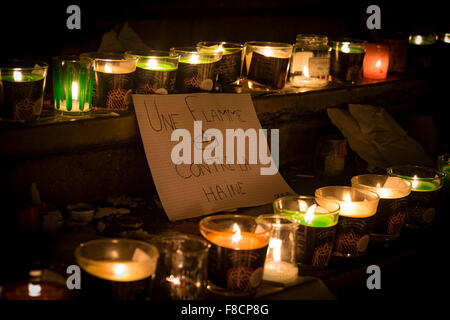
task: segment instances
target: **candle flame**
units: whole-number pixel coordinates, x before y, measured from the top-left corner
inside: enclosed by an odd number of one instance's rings
[[[380,188],[381,187],[380,183],[377,183],[377,188]]]
[[[233,228],[234,235],[232,237],[232,243],[238,243],[241,239],[241,232],[238,224],[236,223],[234,223]]]
[[[303,75],[308,78],[310,77],[309,75],[309,71],[307,66],[305,65],[303,68]]]
[[[176,286],[179,286],[181,283],[180,278],[178,277],[173,276],[173,275],[168,276],[170,277],[166,277],[166,281],[167,281]]]
[[[347,203],[351,203],[352,201],[351,197],[349,192],[347,192],[344,197],[344,202]]]
[[[446,43],[450,43],[450,34],[448,33],[446,33],[444,37],[444,42]]]
[[[13,77],[15,81],[19,82],[23,80],[23,76],[21,72],[19,71],[14,71],[13,73]]]
[[[270,239],[269,243],[269,247],[273,250],[272,255],[273,260],[275,263],[279,263],[281,260],[281,245],[282,243],[280,239]]]
[[[412,187],[413,189],[417,188],[419,183],[417,175],[414,175],[412,183]]]
[[[349,192],[347,192],[344,197],[343,201],[344,201],[341,205],[342,212],[343,211],[351,211],[353,210],[353,206],[351,196]]]
[[[123,277],[125,274],[126,270],[126,266],[123,264],[117,264],[116,266],[115,264],[114,270],[114,274],[119,277]]]
[[[152,58],[148,60],[147,65],[148,68],[153,68],[157,67],[157,60]]]
[[[299,211],[304,212],[306,212],[308,208],[308,205],[306,201],[302,200],[298,200],[299,210]]]
[[[349,46],[350,42],[343,42],[343,44],[341,48],[341,51],[345,53],[349,53],[350,51],[350,50]]]
[[[380,68],[381,64],[381,60],[378,60],[376,63],[375,67],[378,68]]]
[[[253,87],[253,85],[251,81],[248,81],[248,85],[249,89],[252,89]]]
[[[31,297],[36,297],[40,296],[42,288],[41,287],[39,284],[35,285],[31,283],[29,283],[28,286],[28,295]]]
[[[305,215],[304,220],[305,218],[305,223],[310,224],[312,221],[314,217],[315,210],[317,206],[316,204],[315,204],[308,208],[308,209]]]
[[[105,64],[104,69],[105,73],[112,73],[112,71],[111,67],[107,64]]]
[[[271,48],[269,47],[265,47],[262,49],[262,53],[264,56],[271,57],[273,54],[273,52]]]
[[[78,82],[72,82],[72,100],[78,100],[78,96],[79,90]]]
[[[414,42],[417,46],[418,45],[422,44],[423,41],[422,36],[419,35],[415,37]]]
[[[224,52],[223,44],[221,43],[216,51],[219,52]]]
[[[190,64],[198,64],[199,60],[199,58],[198,54],[192,54],[190,57],[190,61],[189,59]]]

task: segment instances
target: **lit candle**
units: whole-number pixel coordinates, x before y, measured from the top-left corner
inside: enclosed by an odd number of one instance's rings
[[[5,120],[17,122],[24,122],[36,120],[41,115],[43,100],[43,96],[48,65],[44,63],[36,63],[27,61],[13,60],[9,62],[7,61],[0,65],[0,118]]]
[[[246,68],[245,68],[247,79],[254,82],[254,86],[256,82],[262,89],[282,89],[285,85],[288,73],[289,60],[292,54],[292,45],[284,43],[258,42],[252,41],[246,43],[246,53],[245,60]]]
[[[171,55],[180,55],[179,65],[177,71],[175,89],[181,92],[203,92],[205,91],[210,92],[214,90],[217,73],[217,66],[222,57],[222,52],[198,52],[196,47],[178,48],[171,48]]]
[[[373,79],[385,79],[387,76],[389,65],[389,50],[386,45],[378,44],[373,44],[371,43],[366,45],[366,51],[363,64],[363,72],[364,78]]]
[[[330,73],[334,81],[335,79],[354,83],[359,81],[362,77],[362,70],[365,53],[364,48],[364,44],[362,41],[343,39],[341,40],[336,40],[330,41],[331,50],[330,69]]]
[[[342,257],[353,257],[365,255],[369,243],[370,225],[370,217],[376,214],[380,197],[377,193],[367,190],[343,186],[331,186],[317,189],[315,192],[315,197],[318,204],[322,206],[329,205],[329,202],[338,202],[340,209],[336,238],[333,254]]]
[[[79,89],[78,82],[74,81],[75,82],[72,82],[71,90],[72,94],[71,109],[68,108],[66,100],[64,100],[60,103],[60,107],[59,110],[63,112],[83,112],[90,111],[90,107],[88,102],[86,101],[84,104],[83,108],[80,108],[80,102],[78,101]]]
[[[174,92],[176,77],[180,55],[175,55],[171,56],[169,51],[161,51],[152,50],[148,51],[140,52],[127,51],[125,55],[137,58],[135,77],[135,92],[139,94],[166,94]]]
[[[273,215],[267,214],[258,216],[257,221],[271,225],[272,229],[264,267],[264,274],[263,279],[266,281],[282,284],[288,284],[294,282],[298,277],[298,268],[295,259],[295,233],[298,225],[283,216],[278,214]]]
[[[270,226],[257,222],[255,218],[250,216],[232,215],[218,215],[205,218],[200,221],[200,232],[211,244],[208,263],[208,272],[210,285],[209,288],[212,292],[220,295],[235,296],[251,296],[255,294],[262,281],[264,266],[269,240],[270,230]]]
[[[391,177],[384,175],[366,174],[353,177],[351,180],[353,187],[364,189],[377,193],[380,197],[377,213],[372,221],[371,240],[380,241],[391,241],[397,239],[403,226],[408,205],[408,201],[407,197],[411,191],[411,183],[403,179],[396,177]]]
[[[443,172],[431,168],[409,165],[403,166],[395,166],[387,169],[388,175],[404,179],[411,183],[411,192],[408,198],[408,205],[405,224],[407,227],[416,228],[425,228],[430,226],[435,217],[435,204],[438,190],[443,186],[445,175]]]
[[[199,52],[206,52],[210,51],[222,53],[222,59],[217,63],[218,80],[220,83],[227,84],[237,82],[240,76],[242,63],[243,53],[243,44],[224,42],[200,42],[196,45]]]
[[[299,225],[296,234],[296,260],[302,268],[323,268],[328,265],[331,255],[336,232],[336,225],[338,221],[339,213],[339,206],[337,202],[330,201],[326,203],[326,206],[319,206],[314,197],[302,196],[287,196],[276,199],[273,204],[274,212],[279,213]]]

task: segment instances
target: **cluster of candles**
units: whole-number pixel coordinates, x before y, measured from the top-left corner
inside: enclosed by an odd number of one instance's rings
[[[355,176],[351,179],[351,186],[329,186],[316,189],[313,196],[284,196],[273,201],[273,213],[257,216],[223,214],[207,216],[199,221],[199,230],[202,237],[187,234],[161,236],[159,240],[148,242],[129,239],[102,239],[89,241],[79,245],[75,252],[76,261],[83,271],[84,294],[119,299],[137,299],[147,297],[158,299],[201,299],[207,297],[249,298],[254,296],[263,282],[284,286],[296,284],[301,270],[313,270],[326,268],[332,258],[353,258],[366,255],[370,241],[389,243],[397,240],[404,225],[413,228],[427,228],[433,221],[436,192],[443,186],[445,174],[437,169],[415,166],[400,166],[388,168],[386,175],[366,174]],[[36,294],[34,285],[30,293]]]
[[[221,42],[200,42],[194,47],[174,47],[168,51],[126,52],[122,54],[94,53],[85,53],[78,56],[60,56],[52,59],[54,103],[57,112],[64,115],[84,115],[94,110],[124,112],[130,109],[132,93],[149,94],[162,94],[194,92],[213,92],[217,88],[216,84],[227,85],[245,85],[251,90],[278,90],[284,88],[288,80],[295,87],[320,87],[327,86],[330,78],[337,81],[354,83],[359,81],[362,77],[370,79],[386,79],[389,68],[393,71],[403,71],[402,63],[406,58],[404,41],[392,39],[384,43],[373,43],[352,39],[341,39],[329,40],[326,36],[318,35],[299,34],[294,45],[288,43],[251,41],[244,44]],[[46,77],[49,66],[46,62],[23,61],[10,61],[0,66],[0,118],[15,122],[33,121],[39,117],[42,109]],[[429,65],[428,54],[421,54],[438,41],[448,47],[449,37],[446,33],[443,37],[419,35],[411,35],[409,43],[412,64]]]

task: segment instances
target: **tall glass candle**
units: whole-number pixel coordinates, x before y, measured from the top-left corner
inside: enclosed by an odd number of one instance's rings
[[[223,54],[222,59],[219,61],[217,66],[218,80],[220,83],[227,84],[233,83],[239,80],[241,72],[243,59],[243,44],[224,42],[200,42],[196,45],[199,52],[222,52]]]
[[[389,176],[393,176],[405,179],[411,183],[412,189],[411,193],[408,198],[408,206],[405,224],[407,227],[418,228],[422,228],[429,227],[434,220],[436,211],[435,209],[437,192],[443,185],[445,174],[442,172],[432,168],[409,165],[403,166],[396,166],[388,168],[387,172]]]
[[[364,46],[365,42],[358,40],[346,39],[330,40],[329,45],[331,48],[330,71],[333,81],[336,80],[345,82],[356,83],[360,81],[362,77],[362,70],[365,53]]]
[[[386,45],[380,44],[370,43],[365,46],[365,55],[363,63],[363,74],[364,78],[381,80],[379,79],[386,79],[389,67],[389,49]]]
[[[180,92],[212,92],[215,88],[217,77],[217,71],[218,63],[222,57],[222,52],[198,52],[196,47],[175,47],[170,50],[172,55],[180,56],[179,64],[177,72],[175,89]]]
[[[57,56],[52,59],[53,85],[55,111],[64,115],[82,115],[90,112],[92,103],[92,91],[94,79],[93,66],[93,60],[85,57],[81,58],[77,56]]]
[[[96,100],[95,109],[100,110],[123,112],[128,111],[132,104],[132,99],[131,97],[134,86],[134,75],[136,68],[137,59],[123,54],[105,53],[99,53],[94,60],[95,81],[96,91]]]
[[[355,176],[351,179],[352,186],[358,188],[376,192],[380,197],[377,213],[373,218],[371,232],[370,236],[371,240],[380,241],[389,241],[396,240],[399,236],[404,223],[408,206],[408,201],[407,197],[411,191],[411,182],[397,177],[391,177],[384,175],[367,174]]]
[[[262,88],[273,89],[282,89],[285,85],[288,74],[289,63],[292,53],[292,44],[273,42],[264,42],[252,41],[245,44],[245,57],[244,61],[245,65],[244,69],[247,79],[253,83],[253,86],[262,86]]]
[[[272,227],[268,249],[264,266],[264,271],[263,280],[280,284],[288,284],[296,281],[298,277],[298,269],[295,257],[295,235],[297,228],[297,224],[283,216],[278,214],[265,214],[258,217],[257,221],[268,224]]]
[[[145,52],[127,51],[124,55],[133,57],[137,59],[137,61],[134,84],[135,86],[134,92],[140,94],[164,94],[173,93],[175,89],[175,83],[180,55],[170,55],[170,52],[166,51],[159,51],[151,50]]]
[[[202,219],[199,224],[200,232],[211,244],[208,263],[209,290],[213,293],[221,296],[236,297],[250,297],[255,295],[262,282],[263,276],[264,264],[269,242],[271,229],[269,225],[257,222],[255,217],[240,215],[217,215],[207,217]]]
[[[334,248],[333,255],[340,257],[358,257],[366,254],[370,238],[370,218],[376,214],[380,196],[376,193],[371,191],[344,186],[330,186],[317,189],[315,192],[315,199],[320,206],[327,206],[331,202],[338,202],[340,206],[339,220],[337,226],[336,242]]]
[[[42,111],[46,76],[47,76],[48,64],[44,62],[40,62],[23,60],[12,60],[8,61],[0,62],[0,119],[15,122],[27,122],[35,120],[39,118]]]
[[[83,294],[94,298],[111,299],[141,299],[148,298],[150,293],[151,282],[154,276],[157,264],[159,253],[156,247],[146,242],[130,239],[106,239],[93,240],[80,244],[75,251],[75,257],[78,264],[85,273],[82,277],[82,282]]]
[[[303,196],[287,196],[276,199],[273,203],[274,212],[282,215],[297,224],[298,228],[296,234],[296,260],[299,264],[301,268],[324,268],[328,266],[330,259],[335,239],[336,230],[339,214],[339,204],[336,202],[327,202],[325,207],[319,206],[313,197]]]
[[[292,85],[300,87],[322,87],[328,85],[328,80],[330,65],[330,56],[327,37],[320,35],[311,35],[297,34],[296,43],[294,46],[289,71],[289,78]]]

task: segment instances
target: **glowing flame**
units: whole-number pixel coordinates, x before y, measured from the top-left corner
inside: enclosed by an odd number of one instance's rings
[[[241,239],[241,232],[238,224],[236,223],[234,223],[233,228],[234,235],[232,237],[232,243],[238,243]]]
[[[176,277],[172,275],[168,276],[170,277],[166,277],[166,281],[167,281],[176,286],[179,286],[181,283],[181,281],[179,277]]]
[[[350,48],[349,47],[350,42],[343,42],[341,49],[341,51],[345,53],[349,53],[350,52]]]
[[[307,66],[305,65],[303,68],[303,75],[308,78],[310,77],[309,75],[309,71]]]
[[[14,71],[13,73],[13,77],[15,81],[19,82],[23,80],[23,76],[21,72],[19,71]]]
[[[415,37],[414,42],[417,46],[418,45],[422,44],[423,41],[422,36],[419,35]]]
[[[378,60],[375,65],[376,68],[380,68],[381,66],[381,60]]]
[[[157,60],[155,59],[149,59],[147,63],[147,67],[150,68],[156,68],[157,66]]]
[[[314,217],[315,210],[317,206],[316,204],[315,204],[308,208],[308,209],[305,215],[304,220],[305,218],[305,223],[310,224],[312,221]]]
[[[269,246],[272,250],[273,248],[272,256],[273,260],[275,263],[279,263],[281,260],[281,247],[282,241],[279,239],[270,239],[269,244]]]
[[[77,82],[72,82],[72,99],[74,100],[78,100],[79,87]]]
[[[377,186],[375,187],[380,188],[381,187],[380,183],[377,183]]]
[[[40,296],[42,290],[40,285],[39,284],[35,285],[31,283],[29,283],[28,286],[28,295],[31,297],[36,297]]]
[[[112,73],[112,71],[111,67],[107,64],[105,64],[104,69],[105,73]]]
[[[249,89],[252,89],[253,87],[253,85],[251,81],[248,81],[248,85]]]
[[[419,183],[417,175],[414,175],[412,183],[412,188],[414,189],[418,187]]]
[[[306,201],[302,200],[298,200],[299,207],[299,211],[304,212],[306,212],[308,208],[308,205]]]
[[[446,43],[450,43],[450,33],[446,33],[444,37],[444,42]]]
[[[223,47],[223,44],[221,43],[216,51],[219,52],[224,52],[225,51]]]
[[[273,52],[271,48],[269,47],[264,47],[262,50],[262,54],[265,56],[271,57],[273,54]]]
[[[126,266],[123,264],[117,264],[116,266],[115,264],[114,270],[114,274],[119,277],[123,277],[125,274],[126,270]]]
[[[198,54],[192,54],[190,57],[190,61],[189,59],[190,64],[198,64],[199,60],[199,58]]]
[[[351,196],[349,192],[347,192],[344,197],[343,201],[344,201],[341,205],[342,211],[352,211],[353,207]]]

